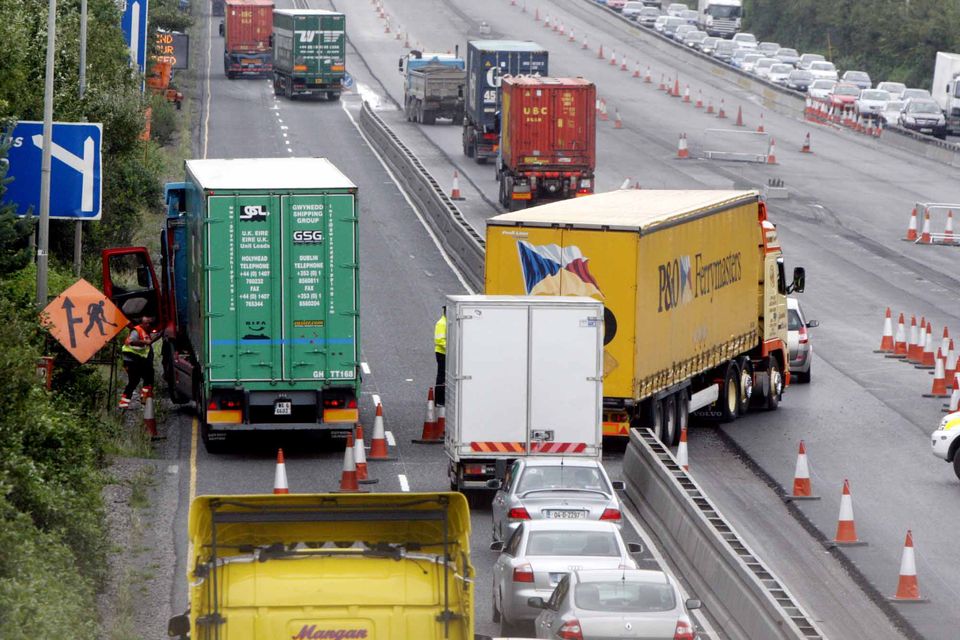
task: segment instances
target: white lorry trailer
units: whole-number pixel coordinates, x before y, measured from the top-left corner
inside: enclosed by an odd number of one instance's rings
[[[932,95],[939,104],[945,115],[947,132],[948,135],[960,135],[960,53],[937,52],[932,87]]]
[[[740,30],[742,15],[742,0],[698,0],[699,25],[700,29],[707,32],[709,36],[717,36],[725,38],[730,38]]]
[[[588,297],[568,296],[448,296],[447,313],[446,417],[445,448],[449,461],[448,471],[451,490],[485,489],[507,463],[521,456],[558,455],[600,458],[602,453],[603,303]]]

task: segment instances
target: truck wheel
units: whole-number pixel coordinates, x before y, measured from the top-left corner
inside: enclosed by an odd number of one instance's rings
[[[422,103],[418,98],[415,102],[415,121],[419,124],[423,124],[423,112]]]
[[[479,156],[475,158],[475,162],[478,164],[483,165],[487,164],[487,157],[479,157]]]
[[[328,99],[331,101],[339,101],[341,97],[341,93],[339,92],[329,92],[328,95]]]
[[[285,78],[284,95],[286,95],[289,99],[293,100],[295,96],[294,97],[293,91],[292,78],[287,77],[289,78]]]
[[[732,361],[728,363],[724,376],[723,383],[718,401],[718,407],[721,422],[730,422],[736,419],[739,412],[740,402],[740,375],[739,368],[736,363]]]
[[[679,442],[679,429],[677,421],[676,400],[676,396],[672,394],[660,401],[661,410],[662,414],[661,419],[661,432],[658,436],[662,443],[667,446],[673,446],[675,442]]]
[[[423,110],[422,115],[422,123],[426,125],[434,125],[436,122],[436,110]]]
[[[766,399],[766,410],[774,410],[778,408],[779,402],[782,394],[783,384],[783,374],[779,362],[774,356],[770,356],[768,367],[769,384]]]
[[[752,396],[754,391],[753,386],[753,366],[751,361],[745,357],[740,366],[740,383],[739,387],[740,395],[740,402],[738,412],[739,415],[743,415],[748,412]]]
[[[210,454],[219,454],[224,452],[227,448],[227,439],[226,434],[222,434],[222,438],[219,433],[216,440],[211,438],[210,427],[204,416],[200,418],[200,434],[206,450]]]
[[[512,181],[507,178],[500,179],[499,192],[499,197],[500,203],[505,209],[509,210],[510,206],[510,202],[507,195],[507,187],[508,181],[512,186]]]
[[[463,143],[464,151],[465,155],[470,158],[474,158],[476,154],[476,148],[474,144],[471,136],[465,134]]]

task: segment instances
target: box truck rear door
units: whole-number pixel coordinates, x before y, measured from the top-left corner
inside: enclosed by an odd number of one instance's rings
[[[355,202],[354,194],[292,194],[282,197],[283,222],[282,243],[283,263],[280,279],[288,289],[282,305],[284,334],[283,351],[283,369],[285,380],[355,380],[357,367],[358,279]]]

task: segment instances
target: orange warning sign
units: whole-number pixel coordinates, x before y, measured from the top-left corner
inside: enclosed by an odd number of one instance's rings
[[[41,321],[55,338],[82,364],[88,360],[98,351],[128,325],[129,321],[113,303],[102,293],[85,280],[80,279],[51,302],[41,314]]]

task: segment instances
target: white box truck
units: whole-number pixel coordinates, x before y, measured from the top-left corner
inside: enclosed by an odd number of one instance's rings
[[[948,135],[960,135],[960,53],[937,52],[932,87],[932,95],[939,104],[945,115]]]
[[[559,455],[601,458],[602,450],[603,303],[588,297],[566,296],[470,296],[448,296],[447,313],[446,416],[445,448],[449,461],[448,473],[452,490],[482,489],[514,458],[533,455]]]

